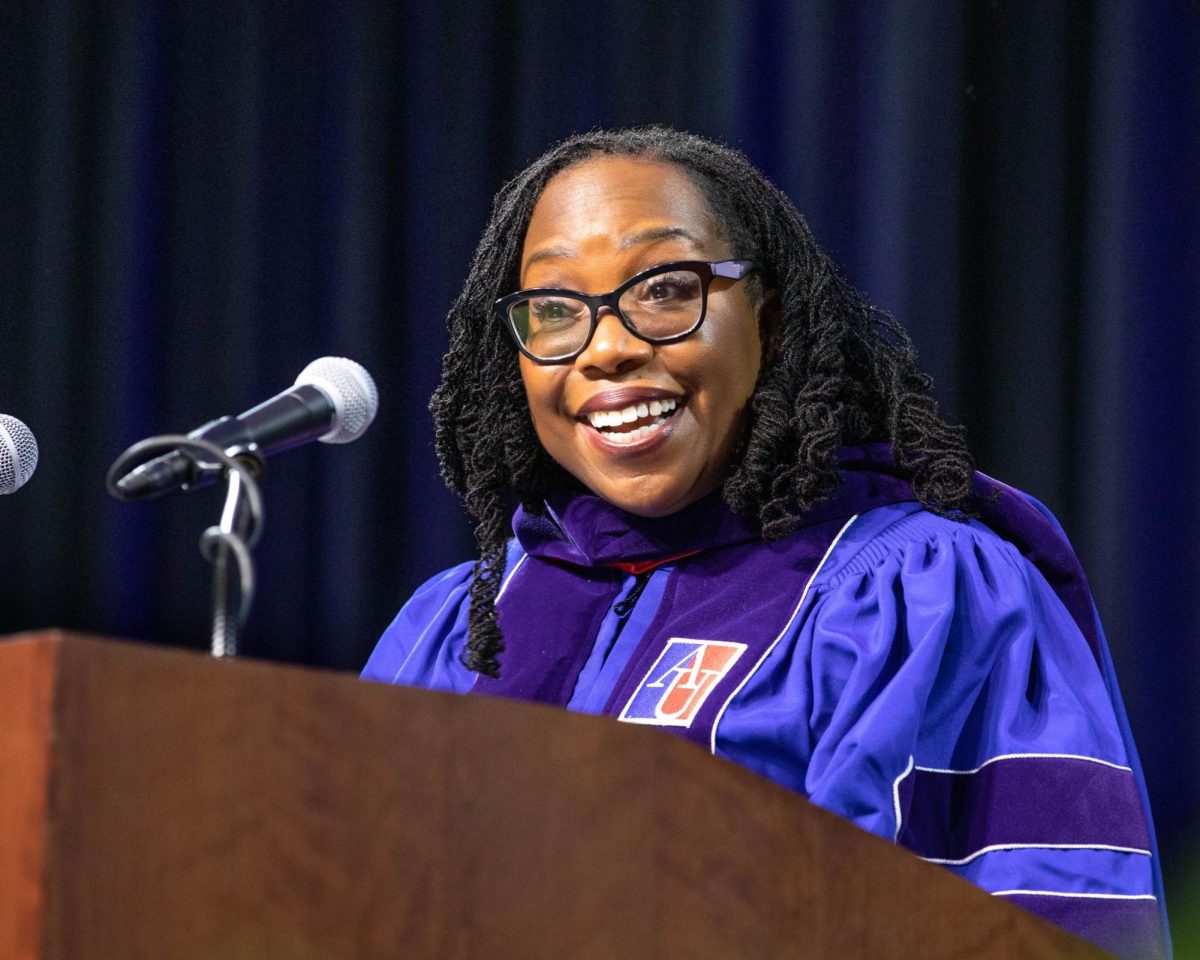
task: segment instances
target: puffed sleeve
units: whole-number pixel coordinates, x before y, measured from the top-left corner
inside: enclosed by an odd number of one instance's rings
[[[467,635],[468,596],[472,564],[465,562],[435,576],[418,588],[383,634],[361,673],[363,679],[463,693],[469,690],[476,677],[458,659]]]
[[[817,584],[798,644],[808,651],[810,753],[804,788],[812,801],[885,838],[1124,956],[1164,956],[1155,886],[1150,823],[1101,667],[1086,640],[1045,579],[1014,547],[977,522],[958,523],[917,511],[860,541],[851,558]]]

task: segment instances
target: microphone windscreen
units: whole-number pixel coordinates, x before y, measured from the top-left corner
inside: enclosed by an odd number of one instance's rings
[[[13,493],[27,482],[35,470],[38,460],[38,446],[30,429],[20,419],[0,413],[0,495]]]
[[[318,439],[327,443],[348,443],[362,435],[371,424],[378,410],[378,392],[372,377],[361,365],[350,359],[338,357],[323,357],[311,362],[296,379],[295,385],[312,385],[327,393],[337,412],[332,430]]]

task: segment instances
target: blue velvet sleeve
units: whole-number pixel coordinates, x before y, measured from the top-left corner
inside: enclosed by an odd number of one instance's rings
[[[423,584],[403,607],[381,637],[361,674],[364,679],[463,693],[469,690],[475,677],[458,659],[467,635],[468,594],[472,567],[472,562],[465,562],[439,574]]]
[[[800,627],[792,670],[801,670],[810,750],[802,788],[812,801],[1118,953],[1131,956],[1163,956],[1150,822],[1104,672],[1075,623],[1041,574],[1011,546],[980,524],[952,522],[924,512],[866,514],[838,548],[841,562],[817,575],[811,606]]]

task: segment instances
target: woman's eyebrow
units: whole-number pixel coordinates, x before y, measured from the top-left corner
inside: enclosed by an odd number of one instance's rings
[[[545,260],[560,259],[574,259],[577,255],[577,251],[573,248],[562,246],[542,248],[532,254],[524,261],[522,269],[526,269],[535,263]]]
[[[688,230],[679,226],[665,226],[652,228],[627,236],[621,241],[620,249],[624,251],[641,244],[663,240],[680,238],[690,241],[694,246],[699,246],[699,240]]]

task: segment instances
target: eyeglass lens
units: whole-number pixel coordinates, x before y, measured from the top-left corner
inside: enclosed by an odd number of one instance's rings
[[[678,269],[659,273],[643,279],[623,292],[618,300],[618,309],[627,322],[642,336],[649,340],[663,340],[688,332],[700,318],[703,303],[704,281],[695,271]],[[510,318],[526,349],[537,358],[552,359],[568,356],[581,349],[591,330],[591,309],[585,301],[555,294],[535,296],[518,301],[509,307]]]

